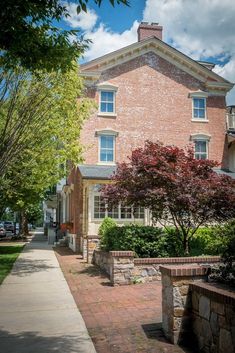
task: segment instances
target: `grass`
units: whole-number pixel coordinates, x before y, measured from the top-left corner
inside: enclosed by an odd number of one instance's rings
[[[2,283],[4,279],[8,274],[11,270],[14,263],[17,258],[22,250],[24,246],[24,245],[4,246],[5,245],[1,246],[0,247],[0,284]]]

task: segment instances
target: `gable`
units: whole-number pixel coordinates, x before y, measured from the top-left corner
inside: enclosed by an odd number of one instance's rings
[[[233,84],[216,74],[208,68],[197,62],[160,40],[154,37],[152,37],[145,40],[138,42],[89,62],[85,64],[81,65],[81,74],[85,79],[87,84],[94,84],[94,81],[98,81],[103,72],[139,57],[145,54],[152,52],[163,59],[167,61],[176,67],[187,73],[198,80],[203,83],[208,90],[217,93],[226,94],[233,86]]]

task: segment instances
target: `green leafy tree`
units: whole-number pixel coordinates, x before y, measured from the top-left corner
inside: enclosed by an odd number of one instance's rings
[[[71,31],[63,30],[54,24],[69,16],[65,3],[58,0],[42,0],[38,1],[28,0],[5,0],[1,7],[0,14],[0,48],[1,50],[0,63],[10,67],[14,67],[19,64],[30,70],[40,70],[44,69],[50,71],[59,69],[65,71],[72,67],[72,62],[81,56],[90,41],[84,41],[82,36],[73,36],[79,34],[78,31],[70,30]],[[78,0],[78,12],[87,10],[88,0]],[[113,6],[117,3],[128,4],[127,0],[108,0]],[[102,4],[102,0],[96,0],[92,1],[99,6]],[[73,39],[71,42],[71,35]]]
[[[39,73],[35,76],[21,71],[11,76],[17,81],[9,88],[9,93],[2,103],[1,114],[0,136],[3,136],[0,143],[0,191],[6,207],[11,207],[14,211],[18,211],[22,214],[23,224],[27,223],[27,208],[31,205],[37,205],[39,201],[43,199],[47,189],[58,182],[67,173],[63,167],[68,159],[75,164],[81,162],[83,149],[79,142],[80,131],[84,120],[88,117],[93,104],[88,100],[82,98],[82,82],[77,73],[79,68],[75,67],[66,73],[57,72],[49,73]],[[23,232],[27,233],[27,229],[26,224]]]

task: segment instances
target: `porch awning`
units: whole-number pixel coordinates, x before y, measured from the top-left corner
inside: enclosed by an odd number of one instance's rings
[[[109,180],[116,170],[116,165],[109,166],[99,165],[79,165],[78,168],[81,174],[83,179],[105,180]]]

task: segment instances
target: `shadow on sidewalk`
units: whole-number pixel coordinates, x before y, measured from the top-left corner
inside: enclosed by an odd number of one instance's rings
[[[22,277],[35,273],[41,272],[44,271],[44,272],[50,270],[54,268],[57,268],[57,266],[50,265],[48,264],[48,260],[41,260],[43,259],[38,260],[34,259],[30,260],[31,259],[18,258],[17,262],[15,263],[11,272],[11,274],[15,276]]]
[[[51,335],[46,337],[36,332],[23,332],[16,334],[12,334],[7,331],[0,330],[0,338],[1,342],[0,349],[0,353],[10,353],[14,352],[21,353],[43,353],[41,352],[52,353],[59,352],[68,353],[75,352],[80,353],[84,353],[84,346],[85,338],[82,337],[80,338],[74,335],[67,335],[59,334],[55,336]]]

